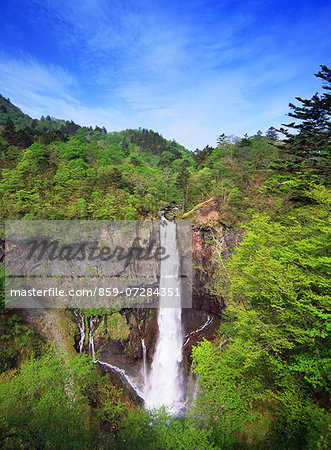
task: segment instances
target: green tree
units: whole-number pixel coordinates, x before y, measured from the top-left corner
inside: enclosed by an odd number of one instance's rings
[[[330,370],[328,323],[330,262],[327,255],[327,248],[331,232],[329,209],[331,200],[329,192],[322,186],[315,186],[310,194],[316,204],[301,207],[275,222],[266,215],[257,215],[247,227],[246,234],[241,244],[227,263],[220,259],[220,272],[216,292],[226,298],[227,309],[223,314],[218,340],[213,344],[206,341],[193,350],[195,369],[200,376],[200,383],[203,389],[199,403],[198,412],[220,426],[227,426],[241,437],[250,433],[257,439],[261,439],[261,430],[274,439],[283,439],[284,448],[312,448],[326,437],[326,423],[322,408],[316,402],[316,397],[327,399]]]
[[[278,135],[276,129],[273,127],[271,127],[267,130],[266,135],[266,136],[269,140],[273,141],[277,141],[278,139]]]
[[[187,194],[188,182],[190,177],[190,173],[188,169],[189,165],[189,161],[185,159],[186,160],[183,160],[181,164],[180,169],[177,175],[175,185],[178,190],[182,195],[181,199],[183,207],[184,209],[185,207],[186,200],[187,198]]]
[[[20,438],[25,444],[29,444],[34,448],[78,448],[85,445],[89,438],[89,433],[87,425],[85,411],[87,404],[82,393],[88,382],[88,375],[92,368],[88,366],[82,358],[76,358],[69,363],[69,356],[66,364],[54,351],[49,351],[40,360],[33,360],[22,368],[19,374],[15,375],[6,382],[0,385],[0,402],[1,417],[6,417],[5,421],[8,428],[9,436]],[[7,436],[1,436],[3,444]]]
[[[302,99],[300,96],[295,98],[300,102],[300,106],[290,103],[289,106],[292,110],[288,115],[300,121],[287,124],[283,124],[287,129],[281,128],[280,131],[285,134],[287,138],[285,151],[294,156],[294,164],[299,165],[299,168],[311,169],[326,178],[330,171],[331,141],[331,95],[329,92],[331,88],[331,69],[322,64],[320,71],[315,76],[325,81],[323,88],[326,91],[320,96],[317,92],[311,99]],[[289,129],[295,130],[295,134],[291,133]]]

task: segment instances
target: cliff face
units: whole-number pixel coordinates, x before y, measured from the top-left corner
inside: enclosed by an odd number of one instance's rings
[[[183,365],[186,373],[188,374],[191,361],[192,346],[196,345],[202,338],[213,339],[219,327],[222,311],[225,305],[222,297],[213,293],[211,283],[215,270],[214,254],[216,250],[225,258],[229,256],[239,242],[240,236],[232,227],[227,227],[219,222],[220,211],[219,213],[220,204],[216,199],[212,199],[198,207],[190,214],[192,221],[192,253],[193,275],[192,308],[183,308],[182,313],[182,319],[184,332],[183,351]],[[152,361],[158,334],[157,309],[128,309],[120,312],[125,318],[129,330],[127,339],[118,344],[104,337],[95,340],[104,358],[115,358],[119,365],[124,365],[128,371],[134,375],[141,370],[143,351],[142,339],[147,351],[147,364]]]
[[[188,310],[183,310],[183,321],[186,332],[187,339],[184,343],[183,353],[186,366],[191,365],[191,356],[192,346],[195,346],[202,338],[213,339],[215,336],[219,327],[222,311],[225,306],[224,299],[219,295],[213,293],[212,279],[215,277],[215,270],[216,266],[215,257],[215,251],[220,252],[225,259],[232,253],[240,238],[233,228],[220,225],[218,221],[219,214],[217,201],[212,200],[195,211],[193,218],[192,237],[193,277],[193,298],[192,309]],[[210,224],[214,224],[213,228]]]

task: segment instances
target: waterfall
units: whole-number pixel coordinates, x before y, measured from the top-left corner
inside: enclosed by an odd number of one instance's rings
[[[188,342],[193,335],[198,333],[208,326],[210,324],[213,322],[213,316],[212,318],[209,314],[206,323],[197,329],[189,333],[184,337],[185,341],[183,345],[184,348]]]
[[[144,338],[142,338],[141,341],[143,356],[143,370],[144,386],[148,385],[147,384],[147,376],[146,359],[146,347]]]
[[[81,321],[78,325],[80,332],[79,350],[79,353],[82,353],[83,349],[84,342],[85,338],[85,318],[83,314],[81,316],[80,314]]]
[[[100,319],[97,318],[93,316],[90,316],[89,319],[89,354],[92,356],[92,360],[95,361],[95,356],[94,343],[93,334],[95,331],[95,324],[99,324]]]
[[[136,383],[134,379],[127,374],[124,370],[114,365],[98,360],[94,360],[94,363],[97,363],[101,365],[105,366],[112,371],[115,372],[120,375],[121,379],[130,386],[130,387],[141,399],[143,398],[143,394],[139,387]]]
[[[180,364],[182,356],[183,332],[181,318],[181,304],[180,295],[161,295],[158,314],[158,320],[159,334],[150,375],[145,391],[145,406],[149,409],[157,408],[164,406],[167,411],[172,414],[178,414],[183,406],[183,384],[180,369]],[[161,244],[166,250],[165,255],[169,255],[170,257],[161,261],[160,286],[160,293],[164,290],[167,294],[174,293],[180,293],[179,264],[179,256],[177,247],[176,230],[176,224],[163,218],[160,227],[160,232]]]
[[[79,323],[78,321],[78,326],[80,333],[79,349],[79,353],[82,353],[83,351],[84,342],[85,338],[85,318],[84,314],[78,313],[77,314],[74,310],[74,314],[77,319],[81,321]]]

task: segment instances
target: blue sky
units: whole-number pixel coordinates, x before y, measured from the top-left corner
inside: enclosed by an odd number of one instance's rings
[[[218,134],[243,136],[247,132],[250,136],[260,129],[264,132],[272,125],[277,126],[287,121],[288,104],[296,96],[308,98],[321,89],[321,82],[314,75],[323,63],[330,67],[331,43],[330,35],[331,1],[221,0],[217,2],[199,0],[185,1],[157,0],[153,1],[67,0],[8,0],[2,4],[0,50],[0,92],[32,117],[44,115],[73,120],[81,125],[104,126],[110,131],[142,127],[157,131],[167,138],[176,140],[191,150],[215,144]]]

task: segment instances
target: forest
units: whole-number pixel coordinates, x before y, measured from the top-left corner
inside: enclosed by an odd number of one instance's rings
[[[203,223],[203,229],[213,229],[212,272],[209,265],[202,268],[208,279],[208,291],[223,302],[220,325],[213,339],[202,337],[192,349],[192,370],[199,387],[197,396],[182,417],[171,416],[164,409],[149,411],[132,401],[92,360],[88,352],[79,353],[67,338],[77,333],[74,321],[69,329],[57,318],[62,348],[42,334],[20,311],[6,308],[4,298],[5,269],[0,263],[0,312],[0,447],[6,449],[116,448],[121,449],[232,449],[243,448],[298,449],[328,449],[331,445],[329,412],[330,380],[330,314],[330,233],[331,69],[323,65],[315,76],[321,81],[321,90],[310,99],[295,97],[289,105],[290,123],[242,138],[226,135],[220,130],[216,146],[190,151],[174,140],[167,140],[155,131],[142,128],[112,132],[100,127],[87,127],[48,116],[33,120],[4,97],[0,97],[0,226],[1,263],[4,259],[5,220],[144,220],[158,217],[162,209],[176,207],[176,220],[190,219],[196,228],[196,211],[211,200],[217,201],[217,223]],[[84,311],[86,318],[93,315],[100,321],[107,317],[118,334],[126,311]],[[218,237],[219,230],[234,230],[239,238],[232,252],[223,252]]]

